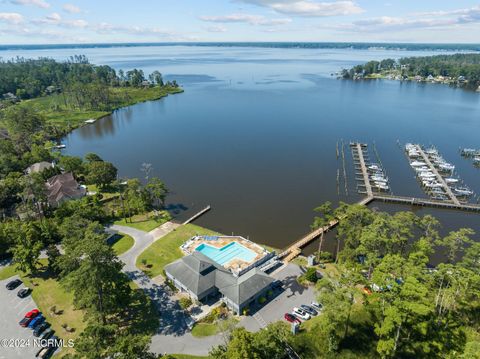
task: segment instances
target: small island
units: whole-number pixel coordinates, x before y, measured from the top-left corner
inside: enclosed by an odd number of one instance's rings
[[[385,59],[381,61],[370,61],[362,65],[357,65],[350,69],[343,69],[339,75],[340,78],[357,80],[370,79],[386,79],[402,81],[410,81],[436,83],[440,83],[463,88],[480,92],[480,54],[460,54],[450,55],[441,55],[421,57],[406,57],[398,60],[390,59]]]

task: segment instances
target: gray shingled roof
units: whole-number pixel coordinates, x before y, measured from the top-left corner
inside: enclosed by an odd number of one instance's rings
[[[215,287],[226,297],[236,304],[240,305],[249,300],[259,292],[270,286],[274,279],[257,268],[252,269],[238,278],[203,254],[195,250],[193,253],[178,260],[166,266],[165,271],[175,278],[197,296],[214,287]]]
[[[233,285],[223,287],[219,287],[220,292],[236,304],[240,305],[248,301],[258,293],[264,290],[270,286],[274,279],[259,269],[255,268],[239,277]]]

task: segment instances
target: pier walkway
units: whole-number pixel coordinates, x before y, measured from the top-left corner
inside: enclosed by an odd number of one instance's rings
[[[450,188],[447,184],[444,179],[440,174],[437,169],[432,163],[421,147],[422,146],[416,145],[415,146],[417,150],[421,155],[424,161],[428,166],[433,173],[435,174],[438,181],[442,186],[444,190],[453,203],[457,206],[461,206],[461,203],[453,193]]]
[[[400,196],[385,194],[373,193],[368,175],[367,166],[363,152],[364,145],[357,143],[350,144],[357,154],[354,159],[359,162],[366,192],[364,192],[367,196],[358,202],[359,205],[367,205],[375,200],[386,202],[410,205],[428,207],[475,212],[480,212],[480,204],[461,203],[450,189],[443,178],[431,162],[420,146],[416,146],[420,154],[436,176],[439,181],[443,186],[451,201],[441,201],[411,197]],[[333,220],[326,226],[313,231],[309,233],[292,244],[283,252],[277,256],[285,262],[289,262],[296,257],[301,254],[301,249],[319,237],[323,233],[325,233],[337,226],[340,220]]]
[[[201,216],[207,212],[211,210],[211,206],[209,204],[208,206],[198,212],[188,219],[181,224],[185,225],[188,224]]]

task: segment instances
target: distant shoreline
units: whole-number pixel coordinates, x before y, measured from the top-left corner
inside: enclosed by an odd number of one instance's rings
[[[342,49],[365,50],[389,50],[412,51],[455,51],[480,52],[480,44],[460,43],[461,44],[447,43],[442,44],[422,43],[396,43],[354,42],[148,42],[146,43],[99,43],[77,44],[22,44],[0,45],[0,51],[24,50],[63,49],[109,48],[118,47],[177,46],[219,47],[246,47],[269,48],[313,49]]]

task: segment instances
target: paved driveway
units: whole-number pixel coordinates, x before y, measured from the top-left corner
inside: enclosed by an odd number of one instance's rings
[[[22,299],[17,297],[17,293],[20,289],[25,287],[23,284],[11,291],[5,288],[5,284],[19,276],[15,276],[6,280],[0,281],[0,307],[2,310],[0,317],[0,339],[19,339],[22,341],[30,340],[30,346],[19,348],[7,348],[0,346],[0,359],[21,358],[34,358],[36,352],[40,349],[33,346],[33,341],[34,337],[31,329],[20,327],[18,323],[23,317],[25,313],[37,307],[30,295]]]
[[[161,283],[156,283],[135,265],[137,257],[149,246],[155,241],[159,240],[174,229],[178,227],[178,224],[168,222],[149,233],[128,227],[115,225],[110,228],[129,235],[134,239],[135,243],[131,249],[119,257],[125,264],[123,270],[154,302],[160,313],[160,323],[158,331],[152,338],[151,351],[160,354],[168,353],[198,355],[207,355],[210,349],[214,346],[222,343],[222,339],[219,335],[200,339],[192,336],[188,325],[194,322],[181,308],[178,302],[173,298],[169,287]]]
[[[310,287],[306,288],[298,284],[296,278],[302,274],[302,269],[295,264],[289,263],[271,276],[283,282],[284,290],[272,300],[251,316],[243,318],[240,324],[250,331],[257,331],[269,324],[283,319],[284,314],[292,311],[293,307],[297,307],[303,304],[309,304],[316,298],[314,288]]]

